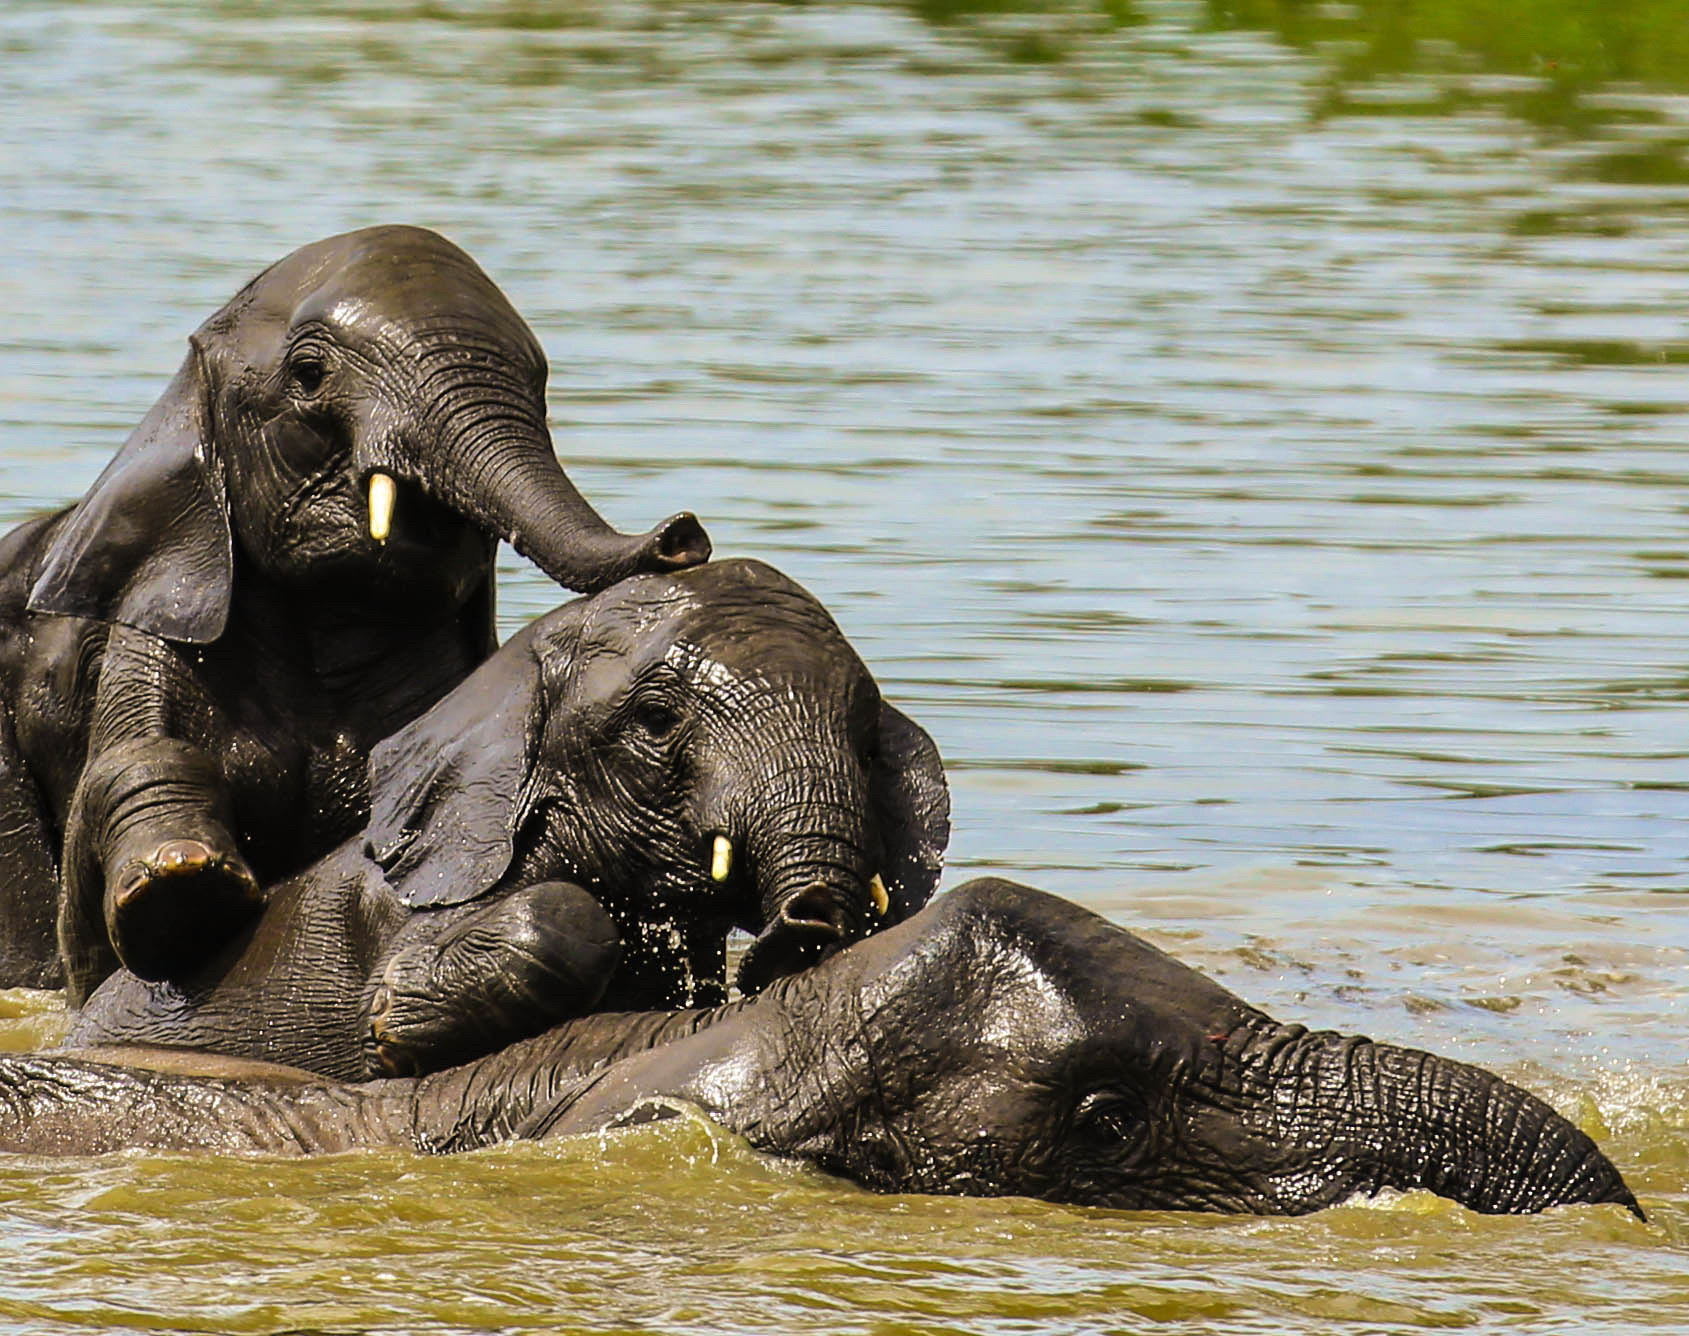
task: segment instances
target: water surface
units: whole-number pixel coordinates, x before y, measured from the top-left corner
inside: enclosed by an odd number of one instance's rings
[[[956,815],[949,877],[1001,872],[1062,892],[1139,929],[1275,1013],[1484,1061],[1539,1091],[1603,1140],[1653,1215],[1646,1228],[1605,1207],[1494,1221],[1418,1195],[1287,1222],[1071,1211],[1032,1203],[877,1198],[752,1154],[701,1124],[436,1162],[373,1154],[310,1164],[158,1157],[0,1165],[0,1326],[22,1330],[1144,1331],[1677,1331],[1689,1324],[1689,548],[1689,38],[1671,3],[1355,4],[872,5],[392,3],[15,3],[0,26],[0,522],[79,495],[166,383],[192,329],[260,266],[314,237],[382,220],[437,226],[469,249],[509,293],[548,349],[558,448],[580,486],[623,528],[694,508],[723,552],[770,559],[826,600],[895,699],[934,733],[950,767]],[[558,591],[508,553],[500,571],[505,631],[557,601]],[[53,999],[13,995],[0,1041],[26,1047],[52,1037]]]

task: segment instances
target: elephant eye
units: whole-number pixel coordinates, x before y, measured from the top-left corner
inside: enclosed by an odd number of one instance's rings
[[[289,361],[289,377],[296,390],[306,396],[314,395],[322,386],[328,374],[327,360],[321,353],[314,350],[299,350]]]
[[[1093,1142],[1116,1144],[1135,1142],[1145,1129],[1143,1111],[1137,1102],[1117,1091],[1102,1090],[1089,1093],[1080,1100],[1074,1111],[1074,1129],[1077,1134]]]
[[[631,710],[631,719],[636,726],[653,738],[663,738],[672,732],[680,723],[680,716],[674,708],[660,699],[645,697],[636,702]]]

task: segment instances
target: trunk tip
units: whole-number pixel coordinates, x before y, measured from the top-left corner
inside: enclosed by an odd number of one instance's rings
[[[1607,1156],[1597,1148],[1592,1147],[1595,1185],[1591,1191],[1574,1195],[1569,1199],[1573,1202],[1583,1201],[1595,1204],[1617,1204],[1627,1209],[1639,1220],[1647,1224],[1648,1217],[1620,1172]]]
[[[849,913],[830,888],[818,882],[781,903],[764,928],[741,959],[736,982],[741,993],[752,997],[774,980],[798,972],[830,956],[861,934],[851,925]]]
[[[711,556],[712,544],[705,530],[692,512],[680,512],[664,520],[650,534],[653,568],[659,570],[679,570],[702,564]]]
[[[577,543],[567,536],[553,538],[548,532],[537,538],[518,529],[504,534],[518,553],[531,559],[558,583],[587,595],[594,595],[633,575],[675,572],[698,565],[708,560],[712,549],[707,533],[692,513],[684,511],[669,518],[645,535],[629,535],[610,531],[607,537]]]

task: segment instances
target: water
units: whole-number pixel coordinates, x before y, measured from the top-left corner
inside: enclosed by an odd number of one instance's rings
[[[956,813],[950,878],[995,871],[1063,892],[1137,928],[1280,1016],[1433,1048],[1493,1066],[1539,1091],[1604,1141],[1654,1217],[1646,1228],[1606,1207],[1495,1221],[1416,1195],[1290,1222],[1082,1212],[1029,1203],[878,1198],[757,1156],[702,1125],[435,1162],[373,1154],[304,1165],[165,1157],[0,1165],[0,1329],[724,1331],[1618,1332],[1689,1327],[1689,618],[1689,368],[1689,33],[1673,4],[1281,5],[984,6],[467,3],[12,4],[0,14],[0,521],[77,496],[163,387],[196,325],[259,266],[314,237],[380,220],[438,226],[476,255],[533,323],[550,355],[558,447],[584,490],[624,528],[693,507],[724,552],[766,557],[826,599],[894,698],[933,731],[950,765]],[[60,1023],[51,997],[10,995],[0,1043],[37,1045]],[[507,631],[558,595],[513,558],[501,566]]]

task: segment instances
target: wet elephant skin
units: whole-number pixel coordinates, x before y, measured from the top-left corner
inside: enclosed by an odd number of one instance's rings
[[[1532,1095],[1478,1068],[1420,1052],[1280,1023],[1124,930],[1062,899],[990,878],[960,886],[905,922],[772,985],[761,996],[711,1010],[591,1015],[479,1061],[428,1077],[346,1086],[294,1074],[185,1074],[183,1054],[132,1054],[162,1071],[48,1054],[0,1059],[0,1148],[42,1154],[89,1154],[131,1147],[312,1153],[380,1145],[446,1153],[513,1139],[572,1135],[669,1115],[684,1101],[771,1153],[802,1158],[878,1191],[1029,1196],[1111,1208],[1297,1214],[1386,1189],[1428,1189],[1484,1213],[1524,1213],[1572,1203],[1615,1203],[1642,1214],[1618,1172],[1589,1139]]]
[[[371,745],[421,713],[465,677],[494,647],[492,560],[496,541],[506,539],[567,587],[592,591],[636,571],[677,569],[705,560],[710,544],[693,517],[678,514],[648,535],[618,535],[581,498],[557,463],[545,418],[546,359],[532,333],[494,284],[461,249],[423,228],[375,227],[309,244],[259,274],[191,337],[187,359],[157,404],[80,502],[0,539],[0,987],[66,982],[75,1003],[119,962],[152,978],[182,976],[256,912],[263,886],[298,869],[356,829],[365,815],[364,763]]]
[[[948,834],[948,796],[940,757],[924,731],[890,705],[819,602],[766,564],[734,559],[671,574],[638,576],[537,619],[436,707],[374,749],[368,827],[307,871],[277,886],[258,925],[203,971],[181,981],[149,982],[119,971],[85,1004],[70,1044],[164,1044],[269,1059],[344,1077],[432,1070],[497,1048],[595,1005],[629,1009],[718,1001],[726,996],[726,935],[736,926],[759,934],[741,962],[739,985],[751,992],[919,909],[936,883]]]

